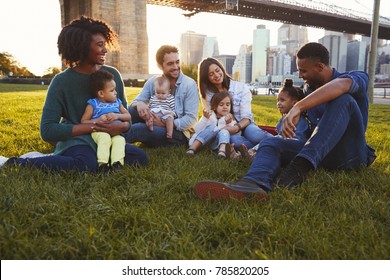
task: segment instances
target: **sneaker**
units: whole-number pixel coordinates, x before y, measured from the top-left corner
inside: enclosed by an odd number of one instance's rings
[[[201,199],[205,200],[209,199],[214,201],[217,200],[227,200],[234,199],[238,200],[247,199],[253,199],[257,201],[264,201],[268,200],[268,194],[265,190],[260,187],[255,183],[249,180],[245,179],[241,179],[232,184],[224,183],[213,181],[202,181],[198,182],[195,186],[195,192],[197,196]]]
[[[110,169],[109,165],[105,163],[101,163],[103,164],[100,164],[98,168],[98,172],[102,173],[107,174],[109,173]]]
[[[33,152],[29,152],[24,154],[19,157],[20,158],[26,159],[27,158],[37,158],[39,157],[50,156],[54,154],[45,154],[35,151],[31,151]]]
[[[111,171],[114,172],[120,171],[123,167],[123,165],[118,161],[116,162],[111,165]]]
[[[2,156],[0,156],[0,168],[7,162],[9,158]]]
[[[293,188],[301,184],[305,180],[307,175],[313,168],[312,164],[307,160],[305,158],[299,157],[295,157],[290,163],[282,173],[277,183],[278,186],[283,187]]]

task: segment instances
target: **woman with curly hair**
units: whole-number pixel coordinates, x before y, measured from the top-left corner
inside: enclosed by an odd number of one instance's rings
[[[49,87],[42,113],[40,128],[41,136],[44,141],[55,143],[54,154],[48,155],[39,154],[29,158],[29,154],[20,158],[3,159],[3,164],[12,165],[31,166],[55,171],[60,170],[98,171],[98,166],[96,152],[96,145],[91,136],[91,132],[106,132],[113,136],[126,131],[130,128],[130,122],[117,122],[101,121],[91,124],[82,124],[81,119],[88,101],[91,97],[90,88],[90,75],[98,70],[105,70],[113,74],[116,85],[117,96],[126,108],[127,102],[125,95],[123,80],[117,69],[104,65],[107,51],[118,49],[117,35],[105,21],[82,16],[78,19],[74,20],[63,28],[58,37],[58,50],[67,68],[53,79]],[[125,164],[133,166],[145,165],[148,161],[145,152],[137,147],[127,144],[125,150]]]

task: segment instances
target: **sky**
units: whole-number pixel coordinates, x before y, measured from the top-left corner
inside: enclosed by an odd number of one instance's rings
[[[0,34],[0,52],[7,52],[14,56],[19,63],[27,68],[36,75],[43,75],[46,69],[53,66],[60,67],[61,63],[57,51],[57,38],[61,28],[60,4],[58,0],[0,0],[0,17],[1,21]],[[252,34],[257,25],[264,24],[266,28],[271,30],[271,45],[276,45],[277,35],[277,30],[283,23],[232,16],[206,13],[199,13],[189,19],[183,16],[184,11],[179,9],[154,5],[147,5],[147,29],[149,41],[149,73],[159,73],[155,62],[154,55],[159,46],[164,44],[179,45],[180,35],[188,30],[218,38],[220,54],[227,54],[236,55],[242,44],[252,44]],[[373,0],[325,0],[329,4],[334,3],[338,5],[368,13],[373,9]],[[309,41],[316,41],[324,35],[324,30],[309,28]],[[381,0],[380,12],[382,16],[390,17],[390,0]],[[161,30],[168,30],[162,33]]]

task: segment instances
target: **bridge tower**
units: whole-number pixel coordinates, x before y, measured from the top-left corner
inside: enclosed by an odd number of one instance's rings
[[[146,79],[148,76],[148,40],[146,24],[146,0],[134,0],[130,1],[126,0],[59,0],[61,8],[61,24],[64,26],[74,19],[84,15],[103,20],[107,22],[118,33],[120,46],[120,51],[112,52],[107,55],[106,63],[117,68],[121,72],[123,79]]]

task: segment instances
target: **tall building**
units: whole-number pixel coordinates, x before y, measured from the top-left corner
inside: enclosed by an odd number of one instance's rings
[[[347,60],[346,69],[347,71],[358,70],[364,71],[366,70],[367,60],[366,61],[367,53],[368,51],[366,42],[362,41],[355,40],[353,41],[348,42],[347,47]]]
[[[324,37],[320,38],[319,42],[327,48],[329,52],[330,58],[329,56],[331,66],[336,68],[340,72],[345,72],[347,67],[347,37],[345,37],[343,33],[335,32],[326,32]]]
[[[382,75],[388,79],[390,78],[390,64],[381,64],[380,67],[380,71],[379,71],[381,75]]]
[[[253,32],[252,60],[252,82],[260,81],[261,77],[266,75],[267,57],[267,50],[270,45],[270,30],[265,28],[265,25],[258,25],[257,28]]]
[[[187,31],[189,32],[183,33],[181,34],[180,47],[180,59],[182,64],[185,65],[197,64],[202,60],[203,56],[203,48],[206,35],[196,33],[192,31]]]
[[[285,45],[286,47],[286,52],[291,56],[295,56],[295,55],[297,51],[300,47],[308,42],[308,31],[306,27],[299,26],[290,24],[283,24],[278,30],[278,45]]]
[[[241,45],[238,55],[237,55],[232,68],[232,75],[233,79],[244,83],[250,83],[252,79],[252,55],[250,47],[246,45]]]
[[[380,46],[377,50],[378,59],[377,60],[377,65],[376,74],[383,74],[387,73],[388,66],[381,67],[383,66],[381,65],[386,65],[390,63],[390,45],[383,45],[385,46]]]
[[[236,56],[234,55],[217,55],[213,57],[219,60],[225,68],[228,75],[233,76],[233,70],[232,70]]]
[[[206,36],[204,40],[203,51],[203,58],[210,57],[214,57],[219,55],[219,49],[218,42],[216,38],[217,37],[210,37]]]
[[[308,32],[307,27],[300,26],[289,24],[283,24],[278,30],[278,45],[286,45],[286,54],[284,58],[285,65],[285,69],[283,70],[284,76],[287,72],[294,73],[297,71],[295,57],[297,52],[299,48],[308,42]],[[290,58],[290,62],[286,61],[288,60],[287,54]],[[289,63],[290,65],[290,70],[287,69]]]
[[[267,75],[286,75],[291,74],[291,67],[292,61],[291,57],[286,51],[286,46],[284,45],[279,45],[277,46],[273,46],[268,49],[267,68]]]

